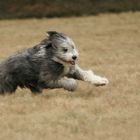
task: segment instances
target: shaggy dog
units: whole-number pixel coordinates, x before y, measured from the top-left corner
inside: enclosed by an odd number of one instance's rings
[[[87,81],[97,86],[104,85],[108,84],[108,80],[105,78],[95,75],[91,70],[85,71],[80,68],[76,63],[76,61],[78,57],[78,52],[72,39],[67,36],[67,35],[53,31],[49,31],[51,32],[47,32],[47,38],[43,40],[37,45],[32,48],[27,49],[16,54],[10,57],[0,64],[0,93],[2,94],[7,92],[10,93],[14,93],[18,86],[19,87],[24,88],[28,88],[34,93],[38,93],[42,92],[43,89],[48,88],[52,89],[55,88],[63,88],[70,91],[74,91],[75,90],[77,85],[75,79],[86,81]]]

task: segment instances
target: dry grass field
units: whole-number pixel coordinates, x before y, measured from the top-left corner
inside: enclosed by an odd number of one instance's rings
[[[43,94],[37,95],[32,95],[28,89],[18,89],[16,93],[11,95],[0,96],[0,140],[139,140],[140,138],[140,12],[133,13],[112,14],[107,14],[95,16],[83,17],[75,18],[77,17],[67,18],[41,19],[19,20],[0,20],[0,61],[1,61],[10,55],[21,49],[31,47],[43,39],[47,30],[55,30],[66,33],[73,38],[80,52],[80,57],[78,62],[82,67],[86,69],[90,68],[100,75],[105,76],[110,80],[110,84],[103,87],[98,87],[79,81],[77,91],[73,92],[68,92],[61,89],[57,90],[44,90]]]

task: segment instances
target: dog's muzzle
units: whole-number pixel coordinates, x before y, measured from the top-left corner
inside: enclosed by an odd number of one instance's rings
[[[75,65],[75,60],[77,59],[76,55],[75,58],[73,60],[69,61],[64,60],[63,58],[57,57],[59,60],[65,63],[68,63],[72,65]]]

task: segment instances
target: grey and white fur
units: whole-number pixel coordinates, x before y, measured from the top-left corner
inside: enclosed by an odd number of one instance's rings
[[[49,31],[48,33],[47,31],[47,37],[43,40],[37,45],[32,48],[27,49],[16,54],[10,57],[4,61],[0,64],[0,94],[9,93],[13,93],[18,88],[16,87],[24,88],[28,88],[34,93],[39,93],[43,91],[41,90],[48,88],[52,89],[57,88],[62,88],[70,91],[74,91],[76,89],[77,85],[75,78],[76,79],[86,81],[98,86],[108,84],[108,80],[106,78],[95,75],[91,70],[86,71],[80,68],[76,62],[78,55],[79,55],[74,43],[71,38],[64,34],[53,31]]]

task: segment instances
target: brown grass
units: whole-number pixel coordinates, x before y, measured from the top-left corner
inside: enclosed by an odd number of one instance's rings
[[[80,57],[79,64],[86,69],[90,68],[99,74],[108,77],[110,81],[110,85],[103,87],[95,87],[87,83],[82,82],[78,82],[78,87],[77,91],[72,93],[62,90],[44,90],[43,94],[35,96],[31,94],[29,90],[24,90],[18,89],[16,93],[12,95],[0,96],[0,140],[56,140],[126,140],[139,140],[140,136],[140,90],[139,86],[140,80],[140,19],[140,12],[135,13],[123,13],[118,15],[110,14],[78,18],[44,19],[39,20],[35,19],[29,20],[6,20],[0,21],[0,60],[2,60],[13,53],[24,48],[31,47],[40,41],[44,35],[44,32],[48,30],[55,30],[67,33],[74,39],[80,52]]]

